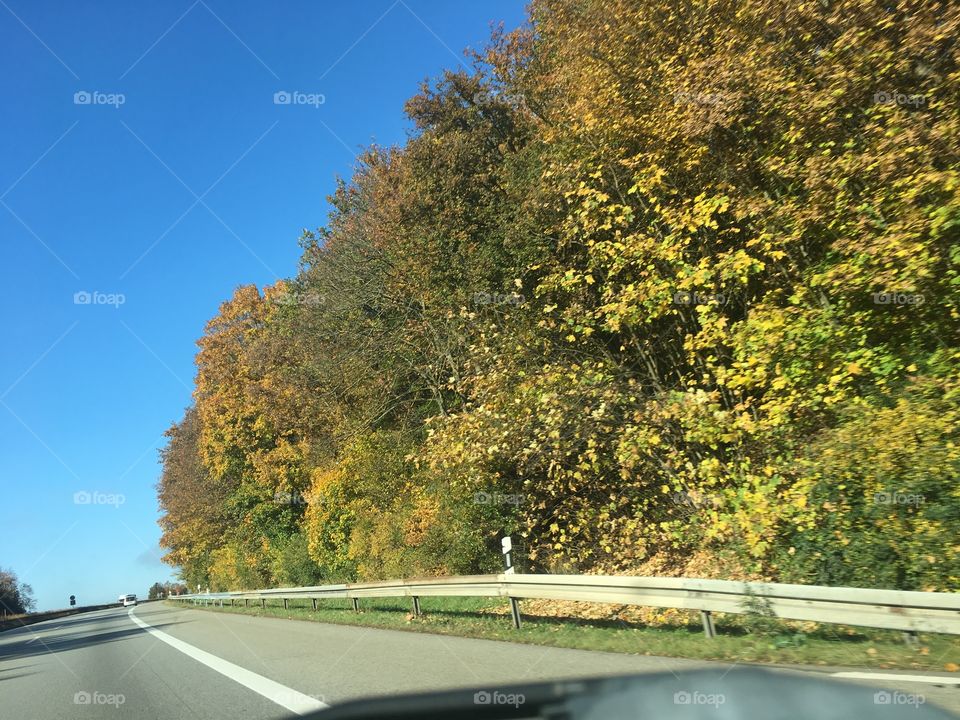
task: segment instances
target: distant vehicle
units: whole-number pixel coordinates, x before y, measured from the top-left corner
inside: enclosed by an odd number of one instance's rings
[[[135,594],[128,594],[121,597],[121,602],[124,607],[137,605],[137,598]]]

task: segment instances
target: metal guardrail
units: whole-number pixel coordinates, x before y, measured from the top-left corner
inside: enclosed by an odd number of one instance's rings
[[[905,631],[909,633],[930,632],[960,635],[960,593],[940,593],[677,578],[588,575],[499,574],[403,580],[174,596],[168,599],[198,603],[259,600],[264,607],[267,600],[283,600],[312,599],[315,610],[320,599],[352,598],[354,610],[359,610],[360,599],[378,597],[411,597],[414,615],[421,615],[420,598],[434,596],[503,597],[510,600],[514,626],[520,627],[519,600],[537,598],[699,610],[707,637],[715,636],[712,612],[743,614],[756,611],[756,602],[777,618]]]
[[[103,605],[77,606],[57,610],[15,615],[0,615],[0,631],[17,628],[40,622],[109,608],[116,607],[116,603]]]

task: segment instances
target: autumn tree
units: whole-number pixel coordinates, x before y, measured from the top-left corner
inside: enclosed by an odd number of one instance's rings
[[[19,579],[13,571],[0,569],[0,609],[3,613],[16,615],[31,612],[35,609],[35,601],[32,587]]]
[[[230,492],[229,484],[220,481],[208,472],[200,457],[200,420],[196,409],[190,406],[181,421],[172,425],[165,434],[168,442],[161,452],[162,472],[157,488],[161,516],[159,522],[162,531],[160,546],[167,550],[164,561],[180,568],[184,579],[191,587],[208,582],[212,552],[221,546],[229,528],[226,505]]]

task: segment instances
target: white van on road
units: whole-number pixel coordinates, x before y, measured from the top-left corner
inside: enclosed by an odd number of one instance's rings
[[[128,594],[119,598],[124,607],[137,605],[137,598],[135,594]]]

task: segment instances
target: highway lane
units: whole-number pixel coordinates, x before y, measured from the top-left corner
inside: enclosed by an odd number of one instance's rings
[[[728,666],[720,663],[596,652],[221,613],[147,603],[130,612],[118,607],[0,633],[0,719],[99,718],[290,718],[292,709],[372,695],[471,686],[495,689],[511,683],[548,679]],[[863,684],[923,694],[927,701],[960,713],[960,690],[954,685],[937,686],[934,682],[862,679]],[[782,670],[827,676],[827,672],[820,670]]]
[[[188,658],[137,627],[122,607],[50,621],[0,633],[0,717],[4,720],[53,720],[81,718],[155,718],[159,720],[285,717],[279,706]],[[158,618],[158,624],[167,629],[175,619]]]

